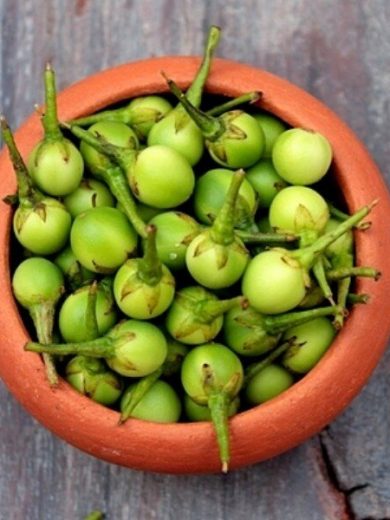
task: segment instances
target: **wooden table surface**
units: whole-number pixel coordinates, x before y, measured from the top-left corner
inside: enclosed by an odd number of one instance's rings
[[[342,117],[365,143],[389,182],[390,134],[390,0],[216,0],[212,2],[184,0],[0,0],[0,59],[1,75],[0,88],[1,108],[15,128],[31,111],[35,102],[42,102],[41,71],[49,58],[56,68],[60,89],[105,67],[154,55],[199,54],[209,24],[221,25],[223,35],[217,55],[249,63],[285,77],[320,98]],[[340,520],[345,519],[390,520],[390,355],[388,351],[367,386],[344,413],[320,434],[299,447],[273,460],[234,472],[227,476],[174,476],[142,473],[107,464],[82,453],[56,438],[25,412],[0,383],[0,518],[6,520],[80,520],[92,509],[101,509],[109,520],[190,519]]]

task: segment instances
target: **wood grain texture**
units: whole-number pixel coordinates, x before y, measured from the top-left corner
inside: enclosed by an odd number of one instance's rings
[[[220,25],[224,31],[217,55],[259,66],[295,82],[324,101],[348,123],[366,144],[390,183],[388,160],[390,154],[390,31],[390,3],[386,0],[316,0],[276,0],[208,1],[172,0],[0,0],[1,37],[0,42],[0,87],[1,109],[15,127],[31,112],[33,104],[42,101],[42,69],[49,58],[56,68],[60,89],[97,70],[154,55],[175,54],[199,54],[207,27],[212,23]],[[23,411],[4,387],[0,385],[0,519],[26,520],[79,519],[93,509],[102,509],[110,520],[180,518],[194,520],[210,517],[215,519],[318,520],[369,519],[390,519],[390,445],[388,435],[390,427],[390,356],[388,352],[365,389],[344,414],[320,435],[294,450],[271,461],[238,471],[227,476],[166,476],[136,472],[97,461],[56,439]]]

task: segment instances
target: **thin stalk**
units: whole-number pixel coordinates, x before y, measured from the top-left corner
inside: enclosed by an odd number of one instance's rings
[[[330,281],[339,280],[353,276],[373,278],[377,281],[381,277],[381,272],[376,269],[371,267],[361,266],[356,266],[352,267],[342,267],[331,269],[326,271],[326,276]]]
[[[88,126],[103,120],[107,120],[119,122],[122,122],[126,124],[131,124],[131,113],[129,109],[129,105],[124,107],[112,110],[106,110],[102,111],[83,117],[73,120],[68,121],[68,124],[73,125],[82,126]]]
[[[335,300],[334,302],[332,290],[329,284],[325,269],[322,255],[315,260],[313,267],[313,273],[316,280],[323,293],[324,297],[332,304],[330,305],[335,305]]]
[[[341,223],[337,228],[319,237],[312,245],[290,252],[289,255],[293,258],[297,259],[301,266],[310,269],[313,265],[315,260],[329,245],[362,220],[365,216],[369,214],[373,208],[379,201],[376,199],[368,205],[362,207],[354,214],[346,220]]]
[[[221,31],[219,27],[212,25],[209,30],[206,46],[202,62],[194,80],[188,89],[185,97],[194,105],[198,107],[201,103],[203,88],[209,74],[211,63],[215,50],[219,42]]]
[[[331,217],[332,216],[341,221],[347,220],[350,216],[350,215],[342,211],[334,206],[331,202],[327,201],[328,206]],[[358,223],[355,227],[360,230],[364,230],[363,231],[367,229],[371,226],[371,222],[361,222],[363,223]]]
[[[203,372],[203,387],[208,400],[207,403],[211,413],[211,417],[214,427],[216,433],[223,473],[227,473],[230,460],[230,448],[228,418],[228,411],[230,403],[238,393],[241,386],[241,373],[234,373],[222,388],[216,384],[213,370],[208,364],[204,364],[202,368]]]
[[[133,196],[127,181],[124,176],[122,169],[119,167],[114,167],[106,170],[103,179],[109,187],[114,196],[121,205],[126,215],[139,236],[143,238],[147,238],[146,228],[146,224],[139,215],[136,203]]]
[[[337,305],[323,307],[293,312],[278,315],[264,316],[264,327],[267,332],[275,334],[275,333],[282,332],[293,326],[296,326],[316,318],[325,316],[334,315],[339,309]]]
[[[83,129],[75,125],[70,125],[66,123],[62,123],[63,127],[68,129],[74,135],[91,146],[99,152],[107,156],[110,160],[115,162],[117,165],[113,163],[111,167],[100,173],[100,177],[106,182],[114,196],[122,206],[124,211],[138,234],[143,238],[147,238],[146,227],[146,223],[139,217],[137,206],[127,181],[126,174],[136,156],[136,151],[118,147],[107,142],[101,136],[97,137],[90,132]]]
[[[381,274],[378,270],[368,267],[354,267],[354,256],[350,253],[346,252],[337,258],[337,265],[326,273],[329,280],[337,280],[337,301],[340,311],[335,315],[333,323],[337,331],[343,327],[345,318],[347,314],[347,302],[349,299],[349,292],[352,280],[352,276],[362,276],[374,278],[377,281]],[[366,299],[363,299],[363,303],[366,303]]]
[[[147,236],[145,241],[144,256],[138,260],[138,278],[148,285],[155,286],[161,280],[162,274],[162,266],[161,261],[158,256],[156,244],[156,235],[157,229],[155,225],[146,225],[146,232]]]
[[[209,323],[230,310],[234,307],[239,306],[245,309],[248,305],[248,302],[246,298],[242,296],[238,296],[230,299],[220,300],[212,300],[202,301],[195,305],[194,309],[194,313],[196,316],[198,321],[204,323]]]
[[[352,293],[348,293],[347,297],[347,301],[352,304],[367,304],[369,301],[370,297],[369,295],[364,293],[360,294]]]
[[[70,343],[58,344],[56,343],[44,344],[36,342],[28,342],[24,347],[26,351],[29,351],[43,353],[49,353],[57,355],[64,355],[75,354],[100,358],[111,358],[115,353],[115,342],[118,338],[115,340],[112,338],[106,336],[92,340],[79,343]]]
[[[211,238],[215,243],[223,245],[229,245],[234,241],[235,235],[234,225],[235,215],[235,206],[240,187],[245,177],[245,172],[241,169],[234,173],[233,177],[223,204],[212,225],[210,228]]]
[[[42,119],[45,135],[45,140],[52,141],[57,141],[63,138],[59,125],[57,114],[56,86],[55,79],[55,74],[49,62],[47,63],[44,75],[45,91],[45,112]]]
[[[335,314],[333,322],[334,327],[339,330],[343,327],[345,318],[347,313],[346,309],[349,290],[351,285],[351,277],[348,277],[338,281],[337,288],[337,303],[340,310]]]
[[[269,244],[291,242],[295,241],[299,238],[293,234],[265,233],[257,232],[253,233],[241,230],[236,229],[236,234],[244,243],[257,244]]]
[[[87,301],[87,305],[85,315],[85,319],[86,329],[90,334],[90,340],[97,338],[99,334],[96,312],[97,296],[98,286],[97,281],[94,281],[89,287]]]
[[[53,303],[46,302],[29,307],[29,312],[34,324],[38,340],[41,344],[49,345],[52,340],[52,335],[54,320],[54,315],[55,309]],[[49,351],[43,353],[43,359],[45,366],[46,374],[49,384],[53,387],[58,385],[58,376],[53,357]]]
[[[210,116],[219,116],[225,112],[235,108],[239,105],[246,103],[252,104],[258,101],[262,97],[262,93],[257,91],[253,91],[255,92],[250,92],[242,95],[236,98],[230,100],[207,111],[206,114]]]
[[[29,201],[33,204],[44,198],[39,196],[37,190],[34,189],[33,184],[28,172],[27,168],[19,151],[16,146],[15,140],[5,117],[0,115],[0,123],[3,139],[7,146],[12,164],[17,178],[18,192],[19,201]]]
[[[154,372],[144,377],[138,381],[134,386],[131,392],[130,398],[128,402],[121,413],[119,424],[122,424],[128,420],[131,416],[135,408],[139,403],[144,396],[150,389],[153,385],[161,376],[163,372],[163,368],[161,367]]]
[[[226,393],[222,391],[215,391],[210,394],[208,398],[208,406],[210,410],[213,424],[217,435],[220,459],[222,464],[222,473],[226,474],[228,471],[230,460],[230,444],[229,439],[228,416],[228,411],[230,400]]]
[[[119,147],[108,142],[102,135],[90,132],[89,130],[86,130],[75,124],[65,122],[61,122],[60,124],[62,128],[68,130],[76,137],[90,146],[94,148],[98,152],[103,154],[112,160],[118,159],[118,150],[122,151],[127,149]],[[135,155],[135,151],[132,149],[128,150],[130,154]]]
[[[69,124],[74,125],[82,126],[82,127],[91,125],[97,122],[104,120],[116,121],[131,125],[133,120],[132,111],[131,107],[128,105],[124,107],[112,110],[104,110],[91,115],[68,121]],[[247,103],[253,104],[261,98],[262,93],[253,91],[232,99],[205,112],[209,115],[217,116],[242,104]],[[150,109],[151,114],[157,111]],[[147,109],[143,108],[144,112]]]
[[[247,367],[244,378],[243,387],[245,388],[248,384],[251,379],[265,368],[271,364],[285,352],[293,345],[296,339],[297,338],[293,337],[273,350],[267,357],[262,360],[252,364]]]
[[[105,516],[104,513],[103,513],[99,511],[94,511],[90,513],[82,520],[104,520]]]

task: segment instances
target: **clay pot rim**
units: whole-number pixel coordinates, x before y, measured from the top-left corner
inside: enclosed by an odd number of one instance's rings
[[[264,93],[260,106],[284,119],[293,126],[302,126],[324,132],[334,147],[334,172],[351,212],[375,198],[380,197],[380,203],[370,217],[372,228],[364,234],[357,233],[358,262],[378,267],[384,274],[380,283],[362,279],[357,282],[357,291],[371,293],[371,304],[354,308],[346,324],[323,359],[310,373],[279,397],[259,407],[240,413],[231,420],[232,468],[261,461],[286,451],[319,431],[342,411],[367,381],[383,352],[390,333],[390,323],[381,323],[375,334],[367,334],[372,324],[390,313],[390,284],[387,274],[386,258],[390,256],[390,244],[386,224],[390,219],[390,198],[380,173],[362,144],[347,126],[330,110],[314,97],[283,79],[256,68],[228,60],[216,59],[205,91],[223,95],[236,96],[250,90],[260,90]],[[52,431],[75,446],[102,459],[136,469],[176,473],[202,473],[219,471],[219,463],[212,426],[208,423],[185,423],[165,425],[132,420],[122,426],[117,426],[118,414],[95,403],[80,395],[63,381],[57,390],[49,390],[39,356],[22,351],[28,336],[11,293],[8,249],[12,211],[3,204],[0,208],[0,278],[3,283],[3,312],[0,319],[4,336],[3,347],[0,352],[0,375],[12,393],[28,411]],[[79,117],[125,99],[146,94],[166,92],[165,82],[160,73],[162,69],[183,88],[188,87],[199,63],[199,58],[182,56],[147,59],[119,66],[91,76],[65,89],[58,97],[59,113],[63,120]],[[16,139],[22,153],[25,157],[42,134],[39,119],[35,114],[30,116],[16,133]],[[3,151],[0,157],[1,178],[0,183],[2,196],[15,190],[15,183],[8,157]]]

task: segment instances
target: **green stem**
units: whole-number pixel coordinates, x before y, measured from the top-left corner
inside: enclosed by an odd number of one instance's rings
[[[79,126],[70,122],[63,122],[63,121],[59,123],[61,127],[69,131],[76,137],[90,146],[94,148],[98,152],[103,154],[111,159],[111,155],[115,154],[115,150],[116,146],[106,141],[102,135],[94,133]]]
[[[144,396],[161,376],[163,371],[162,366],[159,369],[152,373],[146,376],[141,379],[133,386],[129,400],[121,413],[119,424],[122,424],[128,420],[131,416],[135,408],[139,403]]]
[[[25,350],[28,351],[43,353],[51,353],[57,355],[65,355],[74,354],[100,358],[107,358],[112,357],[115,353],[115,340],[107,336],[92,340],[79,343],[69,343],[59,344],[53,343],[45,345],[45,344],[34,342],[28,342],[25,346]]]
[[[211,417],[217,437],[220,459],[222,466],[222,472],[227,474],[230,461],[230,445],[229,438],[228,415],[228,410],[230,402],[230,399],[226,393],[222,391],[213,391],[208,398],[208,406],[211,413]]]
[[[262,93],[256,91],[254,92],[250,92],[242,95],[236,98],[230,100],[207,111],[207,115],[212,116],[219,116],[225,112],[235,108],[239,105],[246,103],[254,103],[258,101],[262,97]]]
[[[47,345],[52,341],[52,335],[54,320],[55,306],[50,301],[36,305],[30,306],[29,311],[31,317],[33,321],[39,343]],[[58,376],[53,357],[51,356],[50,350],[43,354],[43,358],[45,366],[46,374],[50,386],[54,386],[58,385]]]
[[[99,511],[94,511],[90,513],[82,520],[104,520],[105,514]]]
[[[323,256],[321,254],[315,261],[313,267],[313,273],[316,280],[323,293],[325,298],[332,304],[330,305],[335,305],[332,290],[328,282],[327,274],[326,273],[323,260]]]
[[[90,337],[87,339],[94,339],[98,337],[99,333],[97,320],[96,313],[97,295],[98,287],[97,281],[94,281],[89,287],[88,291],[87,304],[85,315],[85,319],[86,329],[88,332]]]
[[[318,231],[317,231],[313,229],[304,229],[299,232],[299,246],[300,248],[304,248],[312,245],[318,238]]]
[[[294,344],[295,338],[290,338],[290,339],[276,348],[270,353],[262,360],[255,363],[249,365],[246,370],[244,378],[243,387],[246,387],[251,379],[265,368],[270,365]]]
[[[292,234],[266,233],[256,232],[258,233],[253,233],[241,230],[235,230],[236,234],[244,243],[261,244],[269,244],[291,242],[296,241],[298,237]]]
[[[179,88],[173,80],[167,79],[168,86],[171,92],[175,96],[198,127],[206,139],[213,141],[217,139],[226,131],[226,127],[224,123],[221,119],[211,116],[203,112],[189,101],[184,93]]]
[[[331,202],[327,201],[328,206],[331,217],[332,216],[338,220],[343,221],[347,220],[350,216],[350,215],[342,211],[334,206]],[[365,222],[361,223],[358,223],[355,227],[361,230],[365,230],[369,228],[372,224],[369,222]]]
[[[348,293],[347,297],[347,301],[352,304],[367,304],[369,301],[370,297],[368,294],[362,293],[363,294]]]
[[[211,238],[215,243],[223,245],[229,245],[234,241],[235,235],[234,227],[236,202],[240,187],[245,177],[245,173],[242,169],[235,172],[234,173],[226,196],[222,206],[215,219],[210,229]]]
[[[354,267],[343,267],[332,269],[326,271],[326,276],[330,281],[345,279],[353,276],[373,278],[377,280],[381,277],[381,272],[376,269],[371,267],[361,266],[356,266]]]
[[[138,260],[138,276],[146,285],[155,286],[161,280],[162,274],[162,263],[158,256],[156,244],[156,235],[157,229],[155,225],[146,225],[146,232],[147,236],[144,245],[144,256]]]
[[[339,281],[337,285],[337,303],[340,310],[335,314],[333,322],[334,327],[339,330],[343,327],[346,314],[347,298],[348,300],[349,291],[351,284],[351,277],[347,277]]]
[[[127,181],[124,176],[123,171],[119,167],[107,169],[103,177],[103,178],[114,196],[121,205],[126,215],[139,236],[143,238],[147,238],[146,228],[146,224],[139,215],[136,203],[133,196]]]
[[[61,126],[69,131],[78,138],[115,163],[123,166],[123,169],[127,170],[135,163],[137,152],[134,148],[130,148],[117,146],[107,141],[102,135],[97,132],[93,133],[78,126],[62,122]]]
[[[238,296],[230,299],[220,300],[207,300],[199,302],[194,308],[194,314],[196,314],[198,321],[202,323],[210,323],[214,320],[220,316],[224,314],[234,307],[239,306],[243,308],[247,307],[248,303],[245,297],[241,296]]]
[[[209,30],[209,31],[204,54],[202,62],[194,80],[191,85],[187,90],[186,97],[194,106],[199,107],[201,103],[203,88],[206,82],[210,69],[213,56],[216,48],[219,42],[221,31],[219,27],[212,25]]]
[[[57,114],[56,86],[55,81],[55,74],[49,62],[46,66],[44,75],[45,91],[45,112],[42,119],[45,135],[45,140],[52,141],[61,140],[63,137],[59,125]]]
[[[27,168],[19,151],[17,148],[13,135],[7,122],[4,116],[0,116],[0,123],[3,139],[7,146],[12,164],[17,178],[19,202],[27,201],[33,204],[44,198],[39,196],[39,193],[34,189],[33,184],[28,172]]]
[[[278,315],[266,316],[263,317],[264,321],[264,327],[267,332],[273,334],[284,331],[294,326],[296,326],[316,318],[335,314],[339,310],[337,305],[329,306],[287,313]]]
[[[337,303],[339,307],[339,311],[335,314],[333,322],[334,327],[339,330],[343,327],[346,315],[347,315],[347,301],[352,279],[348,276],[337,281]],[[346,249],[332,256],[331,262],[332,266],[332,269],[349,269],[354,267],[354,256],[350,249],[352,249],[352,243],[347,245]]]
[[[302,267],[306,267],[308,269],[312,267],[316,259],[329,245],[362,220],[365,216],[369,214],[378,201],[376,199],[368,205],[364,206],[346,220],[339,224],[337,228],[319,237],[312,245],[290,252],[289,255],[297,260]]]
[[[120,148],[107,142],[101,137],[95,137],[92,133],[74,125],[70,125],[63,123],[62,125],[69,130],[77,137],[91,146],[99,152],[108,156],[111,161],[115,161],[119,166],[113,165],[100,173],[100,177],[106,182],[114,196],[122,206],[124,211],[137,233],[143,238],[147,238],[146,225],[138,213],[137,206],[127,181],[126,174],[131,167],[136,157],[136,152],[132,150]]]
[[[330,215],[334,217],[338,220],[343,221],[348,219],[350,215],[349,215],[336,207],[329,201],[327,201],[327,203]]]
[[[102,121],[108,120],[118,122],[122,122],[126,124],[131,124],[131,111],[128,106],[127,106],[113,110],[107,110],[101,111],[91,115],[68,121],[68,124],[73,125],[81,126],[82,127],[91,125],[96,123]]]
[[[106,120],[122,122],[130,125],[133,123],[134,111],[130,105],[124,107],[112,110],[105,110],[91,115],[68,121],[69,124],[73,125],[77,125],[82,127],[91,125],[98,122]],[[207,111],[208,116],[209,115],[217,116],[242,104],[247,103],[253,104],[261,98],[262,94],[261,92],[250,92],[236,98],[230,100]],[[150,114],[149,118],[158,120],[159,112],[153,109],[149,109]],[[148,110],[143,107],[143,111]]]

